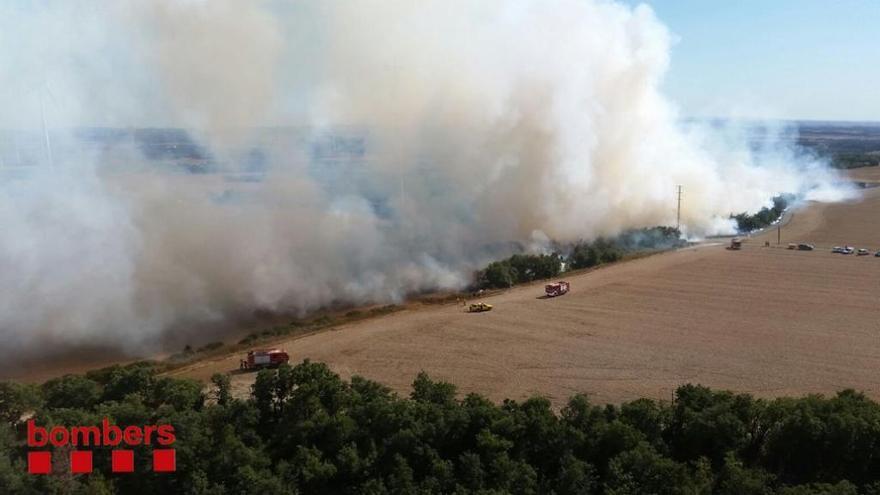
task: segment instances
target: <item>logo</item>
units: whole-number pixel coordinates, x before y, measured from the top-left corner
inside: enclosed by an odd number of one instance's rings
[[[113,473],[132,473],[135,469],[134,450],[117,447],[156,446],[152,451],[152,463],[151,468],[153,472],[176,472],[175,448],[170,448],[176,440],[173,425],[163,425],[129,426],[122,428],[112,424],[105,417],[100,426],[76,426],[72,427],[56,426],[48,429],[37,425],[33,419],[27,420],[27,446],[31,449],[37,449],[49,447],[70,449],[69,462],[70,472],[77,474],[91,473],[93,469],[93,452],[83,448],[104,447],[111,447],[111,469]],[[48,474],[52,472],[52,450],[31,450],[28,454],[28,473],[33,474]]]

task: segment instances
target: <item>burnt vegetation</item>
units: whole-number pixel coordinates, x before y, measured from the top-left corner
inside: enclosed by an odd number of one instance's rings
[[[455,386],[418,375],[408,397],[401,397],[382,385],[356,376],[346,382],[322,364],[308,362],[259,372],[249,397],[243,400],[232,397],[228,376],[216,374],[207,392],[197,382],[158,376],[149,366],[113,367],[79,376],[71,375],[36,386],[0,382],[0,492],[14,494],[74,493],[311,494],[341,493],[626,494],[880,494],[880,404],[848,389],[832,397],[813,396],[767,400],[690,385],[679,387],[672,403],[641,398],[618,406],[592,404],[585,395],[574,396],[558,411],[543,397],[495,404],[476,394],[458,396]],[[24,418],[32,414],[39,425],[96,426],[105,416],[117,425],[172,424],[176,432],[177,472],[152,474],[144,462],[137,462],[135,474],[111,474],[108,452],[96,447],[93,475],[27,475]],[[149,459],[150,446],[136,447],[136,459]]]

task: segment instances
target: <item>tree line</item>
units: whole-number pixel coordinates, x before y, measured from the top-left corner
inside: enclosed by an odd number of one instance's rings
[[[584,269],[620,260],[625,254],[673,248],[685,245],[677,228],[659,226],[650,228],[632,229],[610,238],[600,237],[591,241],[582,240],[568,245],[556,245],[550,254],[515,254],[505,259],[493,262],[473,275],[473,289],[490,289],[507,288],[517,284],[557,277],[564,269]]]
[[[742,233],[746,233],[769,226],[776,222],[782,215],[794,198],[790,195],[780,195],[772,199],[773,204],[772,207],[765,207],[754,214],[741,213],[736,215],[731,215],[731,219],[735,220],[737,225],[737,230]]]
[[[21,494],[70,493],[305,494],[507,494],[573,494],[870,495],[880,495],[880,404],[850,389],[830,397],[812,396],[766,400],[689,384],[676,389],[673,402],[640,399],[618,405],[594,405],[586,395],[575,395],[560,409],[543,397],[494,403],[477,394],[459,395],[453,385],[418,375],[407,398],[380,384],[357,376],[345,381],[323,364],[308,362],[258,372],[249,397],[233,398],[228,375],[215,375],[206,390],[196,381],[159,376],[149,365],[117,366],[82,375],[70,375],[37,385],[0,382],[0,493]],[[98,425],[105,416],[118,425],[173,424],[177,437],[177,472],[153,473],[139,462],[136,474],[110,474],[108,456],[95,452],[95,472],[90,475],[27,475],[24,418],[33,416],[42,425]],[[135,458],[148,459],[150,446],[140,446]]]

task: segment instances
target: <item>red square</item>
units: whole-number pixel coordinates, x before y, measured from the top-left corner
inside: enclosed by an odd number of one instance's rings
[[[51,452],[47,451],[33,451],[28,453],[28,474],[49,474],[51,471]]]
[[[134,471],[134,452],[130,450],[112,450],[111,457],[111,468],[113,473],[130,473]]]
[[[91,473],[93,468],[92,459],[92,451],[71,451],[70,456],[70,466],[71,472],[76,474]]]
[[[175,449],[158,449],[153,451],[153,472],[172,472],[176,471],[176,464]]]

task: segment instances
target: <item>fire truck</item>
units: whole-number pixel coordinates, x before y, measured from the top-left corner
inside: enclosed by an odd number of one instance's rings
[[[545,294],[549,297],[555,297],[560,296],[565,294],[569,291],[570,287],[569,283],[565,281],[560,281],[553,283],[545,285]]]
[[[246,370],[275,367],[289,362],[289,356],[286,351],[279,349],[271,349],[267,350],[253,350],[248,352],[246,358],[240,361],[240,369]]]

